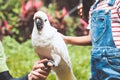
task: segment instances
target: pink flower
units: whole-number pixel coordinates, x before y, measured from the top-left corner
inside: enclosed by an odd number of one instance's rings
[[[31,7],[32,9],[32,3],[33,5],[32,0],[28,0],[25,6],[25,10],[28,11]]]
[[[41,0],[37,1],[39,0],[34,0],[34,6],[38,11],[39,9],[43,4]]]
[[[4,26],[7,27],[8,25],[8,21],[6,19],[4,22]]]
[[[66,8],[67,7],[63,7],[62,12],[62,16],[64,16],[68,14],[68,12]]]

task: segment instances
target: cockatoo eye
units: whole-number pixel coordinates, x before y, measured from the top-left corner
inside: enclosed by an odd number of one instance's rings
[[[42,19],[38,18],[35,19],[35,23],[36,25],[38,30],[41,30],[43,27],[43,23]]]
[[[48,19],[45,19],[45,23],[47,20]]]

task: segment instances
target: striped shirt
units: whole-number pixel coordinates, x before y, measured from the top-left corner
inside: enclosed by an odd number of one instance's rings
[[[115,44],[117,48],[120,48],[120,0],[116,0],[114,5],[112,7],[108,5],[108,1],[110,0],[104,0],[100,2],[95,9],[95,10],[104,9],[111,9],[111,19],[112,33]],[[91,17],[91,14],[93,10],[91,8],[90,11],[89,15],[90,14],[89,16]],[[88,25],[88,27],[89,27],[89,26]]]

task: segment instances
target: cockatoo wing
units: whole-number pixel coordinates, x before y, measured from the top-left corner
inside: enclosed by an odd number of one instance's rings
[[[69,66],[71,67],[71,62],[69,56],[68,50],[66,45],[63,39],[59,34],[60,33],[56,33],[54,38],[53,39],[52,46],[53,44],[54,51],[56,52],[55,55],[56,53],[59,54],[68,65]]]

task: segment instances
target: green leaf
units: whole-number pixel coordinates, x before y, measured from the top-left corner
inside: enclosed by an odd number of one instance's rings
[[[0,0],[0,4],[3,3],[3,0]]]
[[[13,8],[12,11],[17,14],[18,14],[20,10],[17,8]]]
[[[6,20],[6,19],[3,13],[1,11],[0,13],[0,17],[2,20]]]

